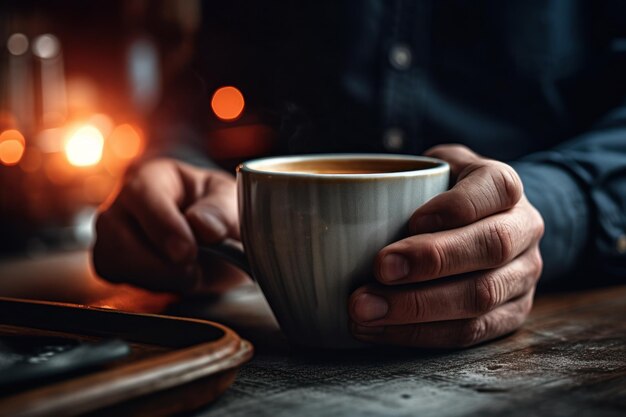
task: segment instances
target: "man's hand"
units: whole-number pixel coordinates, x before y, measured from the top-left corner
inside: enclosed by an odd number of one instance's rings
[[[215,243],[227,238],[239,239],[239,227],[236,206],[236,187],[234,177],[222,172],[200,169],[171,159],[155,159],[133,167],[128,173],[120,191],[112,204],[99,214],[96,225],[97,238],[93,252],[93,261],[97,274],[113,282],[125,282],[154,290],[177,291],[183,292],[195,289],[203,280],[202,271],[196,260],[197,243]],[[222,264],[212,270],[217,278],[241,280],[244,275],[233,267]]]
[[[375,262],[375,275],[378,283],[359,288],[350,297],[349,310],[353,323],[352,331],[357,338],[369,342],[429,348],[447,348],[466,347],[510,333],[522,325],[532,306],[534,290],[542,269],[542,261],[538,245],[543,232],[543,221],[540,215],[524,196],[521,180],[511,167],[503,163],[483,158],[463,146],[443,145],[431,149],[426,155],[446,160],[450,165],[453,188],[435,197],[415,211],[409,223],[412,236],[391,244],[380,251]]]

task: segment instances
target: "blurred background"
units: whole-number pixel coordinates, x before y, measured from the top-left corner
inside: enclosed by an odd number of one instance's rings
[[[3,2],[0,6],[0,140],[0,258],[21,255],[32,257],[52,251],[67,250],[88,247],[92,240],[94,215],[97,207],[111,195],[127,167],[150,146],[149,120],[157,111],[165,86],[192,60],[195,38],[201,24],[203,4],[198,0],[57,1],[52,2],[21,0]],[[208,92],[213,113],[206,117],[215,123],[235,130],[250,129],[250,120],[243,117],[244,101],[242,93],[234,86],[226,85]],[[237,134],[244,142],[228,141],[229,129],[221,129],[212,153],[217,162],[229,167],[240,159],[262,154],[267,147],[250,147],[245,141],[245,135]]]

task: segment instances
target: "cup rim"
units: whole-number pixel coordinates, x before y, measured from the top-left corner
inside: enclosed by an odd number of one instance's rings
[[[449,172],[450,167],[448,163],[442,160],[430,157],[404,154],[357,153],[334,153],[330,154],[313,154],[286,156],[278,156],[258,158],[246,161],[238,165],[237,172],[244,172],[269,176],[274,176],[296,178],[339,179],[367,179],[390,178],[417,177],[441,174]],[[347,159],[373,159],[402,160],[428,162],[435,164],[433,167],[412,170],[392,172],[370,173],[345,173],[337,174],[276,171],[261,169],[254,166],[273,161],[281,163],[297,162],[311,160],[321,160]]]

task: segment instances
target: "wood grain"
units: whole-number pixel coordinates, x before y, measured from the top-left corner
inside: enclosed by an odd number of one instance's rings
[[[259,348],[259,352],[251,363],[244,367],[233,386],[217,403],[197,414],[203,416],[353,416],[520,416],[624,416],[626,412],[626,286],[540,296],[525,326],[513,335],[474,348],[458,351],[423,351],[407,349],[382,349],[341,352],[299,351],[291,348],[274,335],[269,343],[262,334],[271,329],[270,320],[257,317],[254,325],[242,318],[230,321],[230,325],[251,339]],[[238,308],[236,298],[232,296],[221,303],[195,311],[196,315],[216,318]],[[242,296],[251,311],[254,291],[249,289]],[[262,300],[257,300],[263,310]]]

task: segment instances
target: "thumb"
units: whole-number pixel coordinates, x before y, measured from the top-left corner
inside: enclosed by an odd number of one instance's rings
[[[239,239],[239,224],[237,211],[236,184],[234,178],[227,174],[215,171],[208,174],[202,196],[185,210],[185,216],[199,243],[204,244],[216,243],[228,238]]]

